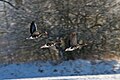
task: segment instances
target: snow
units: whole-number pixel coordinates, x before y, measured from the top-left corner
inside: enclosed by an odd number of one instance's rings
[[[69,76],[55,77],[50,77],[36,78],[30,78],[16,79],[19,80],[120,80],[120,74],[116,74],[112,75],[94,75],[80,76]],[[14,79],[13,78],[13,80],[14,80]]]
[[[38,78],[47,77],[66,76],[75,76],[88,75],[92,75],[109,74],[119,74],[120,72],[120,63],[116,61],[108,61],[98,60],[94,61],[84,60],[78,59],[80,60],[73,60],[65,61],[57,65],[53,65],[49,62],[45,62],[37,61],[24,63],[4,64],[0,64],[0,78],[3,79],[13,79],[30,78]],[[86,80],[88,79],[84,79],[82,80]]]

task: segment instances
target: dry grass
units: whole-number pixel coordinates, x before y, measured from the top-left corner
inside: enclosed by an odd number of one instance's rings
[[[113,53],[104,53],[104,55],[102,55],[102,58],[105,60],[113,60],[120,61],[120,55]]]

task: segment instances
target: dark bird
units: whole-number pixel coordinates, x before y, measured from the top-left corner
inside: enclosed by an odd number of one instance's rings
[[[30,34],[31,34],[29,38],[25,38],[28,39],[35,39],[41,36],[40,32],[37,30],[37,26],[35,22],[33,20],[30,26]]]
[[[59,51],[56,47],[56,43],[54,41],[50,41],[52,42],[49,42],[40,47],[41,49],[46,50],[50,53],[49,54],[51,57],[52,64],[56,65],[57,64],[60,62],[60,58]],[[45,52],[45,54],[46,54],[46,53]]]
[[[76,32],[72,32],[68,35],[66,44],[67,46],[65,50],[66,51],[73,51],[79,48],[77,41],[77,33]]]

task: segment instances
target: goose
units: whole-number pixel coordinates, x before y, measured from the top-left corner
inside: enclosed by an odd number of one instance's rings
[[[45,44],[46,44],[40,47],[42,50],[45,50],[45,54],[48,60],[50,60],[50,63],[52,63],[52,65],[55,65],[58,64],[61,61],[60,55],[59,55],[59,50],[56,48],[56,43],[55,42],[50,42]],[[47,56],[46,54],[48,54]],[[48,56],[49,55],[49,56]]]
[[[40,32],[37,31],[37,26],[35,22],[33,21],[32,20],[30,27],[30,34],[31,34],[29,38],[25,38],[28,39],[35,39],[39,37],[40,36],[41,36]]]
[[[67,45],[68,43],[67,49],[66,47],[65,51],[73,51],[79,48],[80,47],[78,43],[77,42],[77,36],[76,32],[71,32],[69,36],[67,37],[68,39],[66,43]]]

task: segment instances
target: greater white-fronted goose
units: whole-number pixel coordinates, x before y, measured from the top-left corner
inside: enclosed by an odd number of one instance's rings
[[[39,31],[37,30],[37,26],[35,22],[33,20],[30,25],[30,37],[25,39],[35,39],[39,37],[41,35]]]

